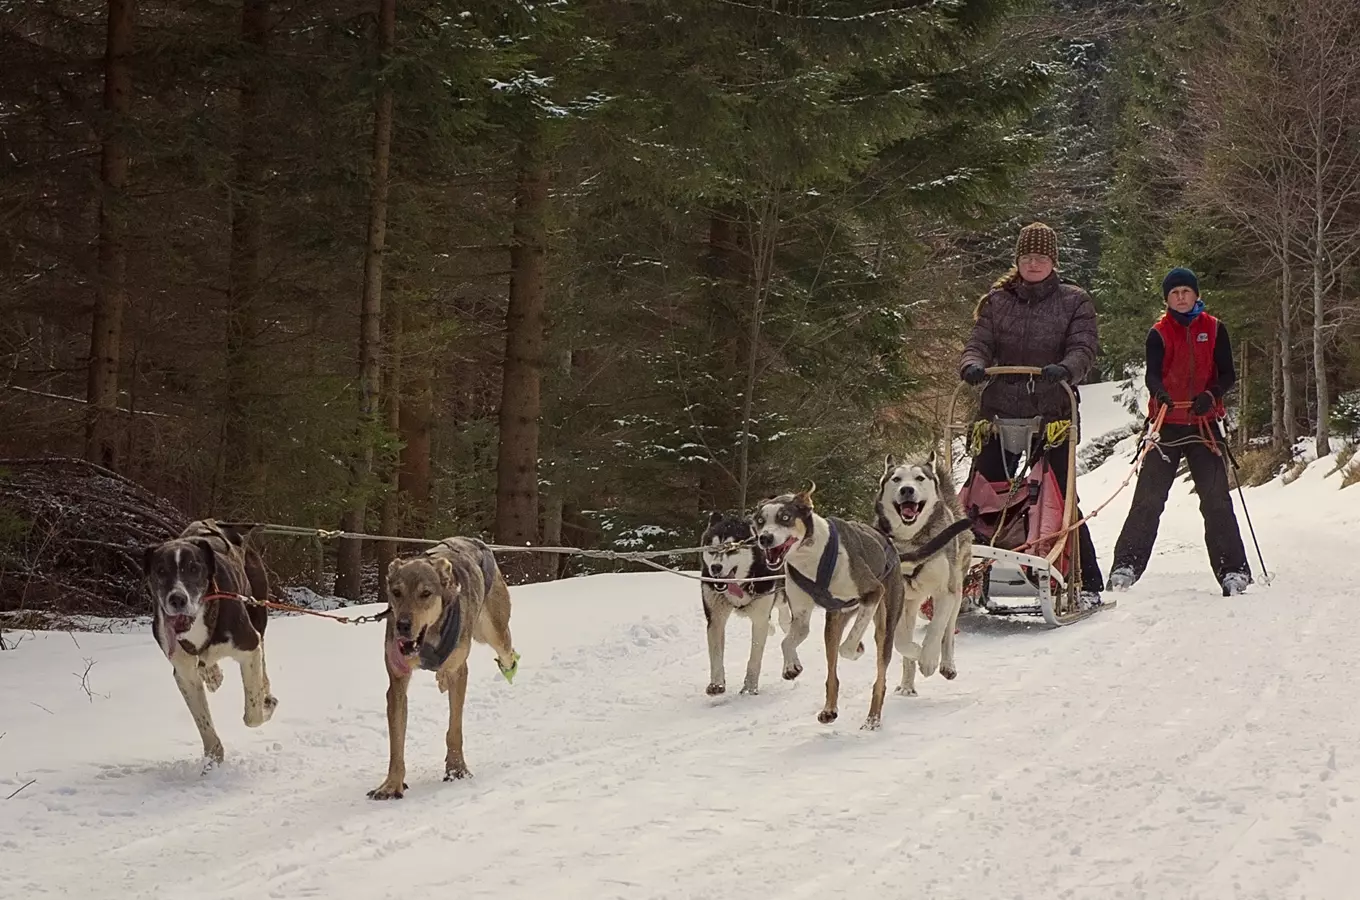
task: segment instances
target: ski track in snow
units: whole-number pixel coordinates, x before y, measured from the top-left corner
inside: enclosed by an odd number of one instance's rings
[[[442,783],[447,702],[426,672],[412,680],[405,799],[378,804],[364,795],[385,777],[387,747],[380,628],[341,627],[311,619],[273,618],[267,636],[269,674],[281,706],[262,729],[244,728],[239,669],[225,662],[223,687],[209,697],[228,761],[200,777],[199,740],[165,663],[148,634],[34,634],[0,660],[0,796],[0,821],[5,897],[396,898],[435,888],[471,898],[808,898],[866,893],[937,898],[1025,898],[1326,900],[1353,897],[1360,837],[1360,709],[1353,699],[1360,631],[1350,610],[1360,591],[1323,573],[1327,561],[1347,559],[1359,520],[1323,460],[1289,488],[1274,483],[1247,494],[1276,583],[1222,599],[1208,574],[1196,501],[1178,484],[1149,574],[1111,610],[1054,632],[1013,621],[963,621],[957,681],[918,677],[919,698],[887,697],[882,731],[861,732],[873,673],[872,654],[841,664],[840,719],[818,725],[825,669],[819,616],[799,653],[806,670],[794,683],[781,680],[778,630],[768,642],[759,696],[739,696],[750,625],[734,616],[727,634],[728,695],[705,697],[708,667],[696,584],[661,574],[607,575],[515,589],[512,629],[523,660],[514,686],[500,679],[488,647],[473,650],[464,744],[472,779]],[[1127,471],[1130,442],[1081,483],[1083,501],[1104,499]],[[1131,487],[1092,524],[1105,567]],[[79,682],[90,659],[90,697]]]

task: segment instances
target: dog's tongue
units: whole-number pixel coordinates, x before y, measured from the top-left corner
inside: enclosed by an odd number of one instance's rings
[[[406,675],[410,673],[411,669],[408,659],[400,652],[400,640],[388,641],[387,648],[387,656],[388,662],[393,671],[401,675]]]
[[[777,560],[782,560],[797,542],[798,538],[790,536],[781,544],[776,547],[770,548],[766,551],[766,559],[767,563],[772,564]]]
[[[899,504],[899,514],[905,519],[909,517],[913,519],[919,515],[924,504],[909,502]]]
[[[739,584],[735,582],[729,582],[726,589],[727,593],[728,593],[739,598],[745,597],[745,592]]]

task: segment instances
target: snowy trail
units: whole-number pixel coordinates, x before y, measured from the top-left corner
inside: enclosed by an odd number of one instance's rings
[[[34,781],[0,806],[0,844],[6,897],[397,898],[433,889],[473,898],[811,898],[860,892],[938,898],[1339,899],[1353,897],[1360,842],[1360,709],[1351,695],[1360,672],[1359,589],[1329,578],[1324,565],[1355,553],[1357,515],[1322,461],[1293,486],[1269,485],[1247,494],[1277,582],[1234,599],[1220,598],[1207,575],[1195,502],[1180,485],[1169,506],[1152,572],[1112,610],[1056,632],[1010,622],[966,622],[958,643],[959,679],[918,679],[920,698],[889,696],[880,733],[860,732],[874,666],[869,656],[842,665],[842,717],[830,727],[816,723],[825,671],[819,626],[799,651],[806,670],[795,683],[781,680],[777,638],[768,644],[759,697],[735,694],[748,647],[748,624],[733,620],[727,638],[728,695],[709,699],[702,619],[694,583],[661,574],[614,575],[515,589],[512,628],[524,662],[513,687],[500,680],[487,647],[474,650],[464,733],[472,780],[441,782],[447,703],[428,676],[413,681],[406,799],[380,805],[364,795],[382,779],[387,761],[380,631],[291,618],[270,621],[269,672],[281,704],[273,721],[255,731],[241,724],[240,676],[232,664],[211,704],[229,756],[223,769],[200,778],[196,732],[150,635],[36,635],[0,658],[0,798]],[[1094,533],[1104,563],[1127,505],[1127,493],[1101,516]],[[1125,452],[1081,482],[1084,496],[1099,498],[1125,471]]]

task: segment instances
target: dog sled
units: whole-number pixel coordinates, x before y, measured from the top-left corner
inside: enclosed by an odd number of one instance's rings
[[[973,563],[964,583],[964,608],[998,616],[1040,616],[1051,627],[1066,625],[1092,615],[1097,609],[1083,609],[1080,602],[1082,582],[1079,553],[1076,472],[1079,411],[1074,391],[1063,381],[1072,412],[1068,423],[1045,423],[1041,417],[1012,419],[998,417],[966,423],[955,420],[962,382],[953,393],[945,426],[945,441],[951,471],[957,471],[955,437],[962,437],[963,453],[971,458],[968,475],[958,493],[961,506],[973,524]],[[1000,441],[1004,460],[1018,459],[1006,481],[989,481],[975,464],[982,444],[993,437]],[[1065,491],[1060,488],[1045,451],[1065,444],[1070,476]],[[1041,375],[1039,367],[998,366],[985,369],[986,375]]]

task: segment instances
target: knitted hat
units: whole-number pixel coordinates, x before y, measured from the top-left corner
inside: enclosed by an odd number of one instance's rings
[[[1017,261],[1020,257],[1030,254],[1037,254],[1044,255],[1050,258],[1056,268],[1058,260],[1058,244],[1056,232],[1052,228],[1041,222],[1034,222],[1022,228],[1017,242],[1015,254]]]
[[[1198,297],[1200,293],[1197,278],[1193,271],[1182,267],[1172,269],[1165,277],[1162,284],[1164,301],[1172,290],[1177,287],[1190,287]]]

